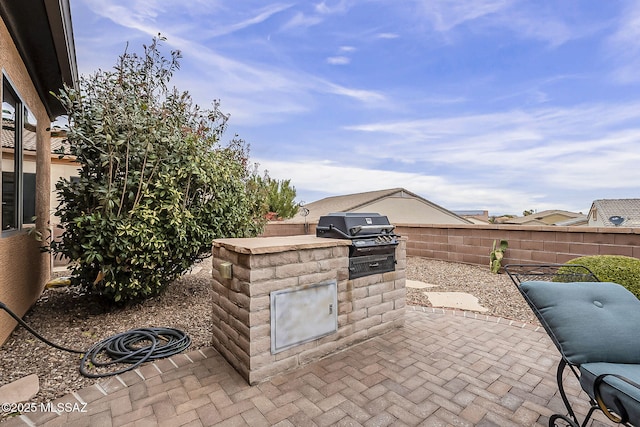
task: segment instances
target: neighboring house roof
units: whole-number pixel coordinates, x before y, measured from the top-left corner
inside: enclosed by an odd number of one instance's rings
[[[321,216],[333,212],[346,212],[351,211],[362,206],[391,195],[398,192],[400,189],[395,188],[383,190],[329,197],[304,205],[310,211],[308,219],[312,218],[316,220]]]
[[[13,150],[15,146],[15,128],[13,120],[9,120],[4,118],[2,120],[2,130],[0,136],[1,146],[4,148],[9,148]],[[23,132],[22,137],[23,149],[26,151],[36,151],[37,144],[36,133],[35,132]]]
[[[490,224],[490,221],[486,220],[473,216],[461,216],[474,224]]]
[[[15,143],[14,130],[14,125],[12,120],[2,119],[2,130],[0,134],[0,145],[4,148],[14,148]],[[58,149],[63,148],[68,152],[68,147],[63,143],[67,140],[66,133],[63,131],[51,132],[51,153],[54,154]],[[34,132],[23,132],[23,149],[26,151],[36,151],[37,144],[36,133]]]
[[[59,101],[49,93],[52,91],[56,92],[65,85],[77,87],[78,76],[69,0],[13,0],[11,1],[0,1],[0,15],[5,23],[18,50],[40,97],[44,104],[48,114],[51,119],[66,113],[65,109]]]
[[[574,218],[563,221],[558,222],[553,225],[560,226],[578,226],[587,225],[588,223],[588,217],[583,215],[580,217]]]
[[[616,216],[622,217],[624,220],[618,226],[631,227],[640,227],[640,199],[602,199],[593,201],[589,214],[589,219],[595,214],[600,222],[606,226],[617,226],[609,219]]]
[[[452,212],[456,213],[457,215],[464,216],[488,216],[488,211],[484,210],[457,210]]]
[[[69,156],[69,147],[66,143],[67,139],[67,134],[65,130],[51,130],[51,153],[58,155],[57,150],[63,149],[65,154]]]
[[[531,225],[561,225],[558,223],[563,223],[570,220],[577,219],[582,219],[586,220],[587,217],[584,214],[561,210],[546,210],[521,217],[511,218],[501,223],[508,224]]]
[[[489,224],[489,216],[487,210],[465,210],[461,211],[457,210],[452,212],[456,213],[455,214],[460,216],[470,221],[475,224]]]
[[[13,121],[3,118],[2,121],[2,130],[0,134],[1,147],[5,148],[9,148],[13,149],[15,145],[15,130],[14,132],[15,127]]]
[[[550,225],[540,219],[528,215],[523,217],[516,217],[510,218],[501,222],[502,224],[523,225]]]
[[[516,217],[508,215],[501,215],[503,216],[498,216],[493,218],[493,223],[498,224],[502,224],[509,220]]]
[[[436,213],[440,216],[446,217],[453,224],[472,224],[472,222],[459,216],[452,212],[413,193],[402,188],[395,188],[382,190],[329,197],[304,205],[308,212],[307,218],[297,214],[295,217],[284,221],[290,223],[300,223],[304,222],[315,223],[321,216],[336,212],[364,211],[370,207],[380,209],[388,202],[392,202],[390,205],[396,204],[401,201],[410,201],[415,204],[412,207],[425,209],[425,223],[430,223],[426,216],[427,210]],[[399,223],[403,223],[407,221],[406,217],[399,213],[392,213],[386,212],[375,212],[389,216],[390,221]],[[395,215],[396,221],[391,217]]]

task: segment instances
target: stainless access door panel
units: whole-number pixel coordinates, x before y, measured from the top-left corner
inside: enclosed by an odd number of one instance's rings
[[[303,286],[272,292],[270,296],[271,320],[271,352],[274,354],[294,346],[328,335],[337,331],[337,280],[332,280],[318,283],[313,285]]]

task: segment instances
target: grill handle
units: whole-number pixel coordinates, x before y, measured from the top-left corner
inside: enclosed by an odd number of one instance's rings
[[[331,224],[328,226],[317,226],[315,230],[319,230],[323,232],[335,231],[336,232],[342,236],[347,239],[351,239],[351,236],[348,235],[338,228],[337,228],[333,226],[335,225]]]
[[[350,233],[351,231],[352,235],[357,235],[360,231],[365,230],[370,230],[374,229],[376,230],[380,229],[389,232],[393,231],[395,227],[394,225],[360,225],[350,228]]]

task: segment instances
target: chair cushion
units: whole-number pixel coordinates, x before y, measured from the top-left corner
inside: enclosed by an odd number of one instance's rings
[[[591,362],[628,363],[629,364],[640,363],[640,335],[638,327],[640,323],[640,300],[621,285],[608,282],[573,282],[569,283],[557,282],[529,281],[521,284],[521,290],[531,305],[537,308],[538,316],[563,355],[571,363],[578,365]]]
[[[620,415],[622,409],[628,414],[629,420],[636,422],[640,419],[640,389],[614,376],[605,376],[600,386],[600,394],[606,406]],[[595,379],[602,374],[612,374],[622,376],[637,384],[640,384],[640,365],[619,364],[605,363],[588,363],[580,366],[580,383],[582,388],[595,400],[595,395],[593,387]]]

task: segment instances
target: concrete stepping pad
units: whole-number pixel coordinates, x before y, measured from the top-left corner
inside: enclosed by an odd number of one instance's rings
[[[5,403],[18,403],[27,401],[37,394],[39,390],[39,379],[36,374],[32,374],[19,379],[13,382],[0,387],[0,402]]]
[[[429,284],[421,281],[405,279],[405,286],[408,288],[423,289],[428,288],[437,287],[437,285]]]
[[[478,298],[470,294],[461,292],[424,292],[433,306],[438,307],[452,308],[471,311],[486,312],[488,309],[479,305]]]
[[[186,274],[190,274],[195,275],[199,273],[203,268],[200,266],[194,266],[196,267],[192,267],[190,271],[189,269]]]

